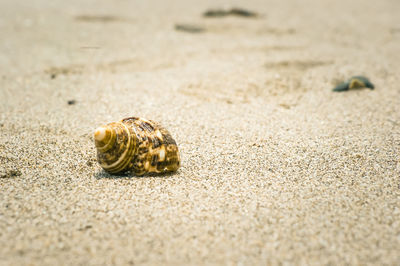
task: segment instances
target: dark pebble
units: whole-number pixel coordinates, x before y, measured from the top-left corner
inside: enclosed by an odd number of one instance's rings
[[[233,15],[231,16],[250,17],[254,17],[258,16],[258,14],[254,12],[250,11],[240,8],[233,8],[229,10],[215,9],[209,10],[203,13],[203,16],[206,17],[223,17]]]
[[[230,10],[230,14],[233,15],[247,17],[256,17],[257,15],[257,14],[251,11],[249,11],[244,9],[238,8],[234,8]]]
[[[94,226],[90,225],[86,225],[85,227],[77,229],[79,230],[77,231],[84,231],[92,228]]]
[[[8,171],[4,172],[6,173],[0,173],[0,178],[10,178],[14,177],[21,176],[21,172],[18,170],[10,170]]]
[[[201,27],[193,25],[183,24],[176,24],[175,26],[175,30],[180,31],[182,31],[192,33],[200,33],[205,31],[205,29]]]
[[[204,13],[203,14],[204,17],[221,17],[226,16],[230,13],[228,11],[222,10],[209,10]]]
[[[354,89],[367,88],[374,89],[374,85],[369,81],[369,79],[363,76],[352,76],[348,81],[344,82],[341,83],[334,88],[333,91],[338,92],[349,91],[347,90]]]
[[[76,104],[76,100],[70,100],[66,103],[68,103],[68,105],[72,105]]]

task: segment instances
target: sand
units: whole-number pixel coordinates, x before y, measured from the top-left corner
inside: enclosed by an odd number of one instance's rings
[[[129,1],[125,0],[45,1],[2,0],[0,7],[0,265],[295,265],[400,265],[400,80],[400,2],[396,0],[256,1]],[[165,176],[136,177],[110,176],[97,163],[92,134],[96,127],[129,116],[139,116],[160,122],[173,134],[180,148],[182,165],[178,172]],[[365,75],[375,84],[375,88],[337,93],[331,91],[335,84],[354,75]],[[259,17],[241,17],[203,18],[202,13],[211,8],[226,8],[239,7],[259,13]]]

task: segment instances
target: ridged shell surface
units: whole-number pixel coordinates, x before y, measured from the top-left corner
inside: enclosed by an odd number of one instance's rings
[[[131,117],[99,127],[95,132],[94,137],[97,150],[97,157],[98,161],[104,170],[113,174],[131,172],[139,176],[149,173],[162,173],[175,171],[179,168],[180,160],[178,148],[175,141],[167,130],[157,123],[141,118]]]

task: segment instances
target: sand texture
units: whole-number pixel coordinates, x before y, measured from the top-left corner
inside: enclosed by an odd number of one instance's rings
[[[347,265],[400,265],[400,0],[361,0],[289,1],[269,0],[214,1],[176,0],[169,1],[89,0],[85,1],[1,0],[0,8],[0,265]],[[159,122],[169,130],[177,142],[181,153],[182,165],[178,172],[164,176],[110,176],[97,164],[93,136],[95,127],[130,116],[139,116]],[[338,93],[331,90],[337,83],[354,75],[365,75],[375,84],[375,90],[365,89]],[[227,8],[238,7],[257,12],[257,16],[228,15],[221,17],[202,17],[205,11],[212,8]]]

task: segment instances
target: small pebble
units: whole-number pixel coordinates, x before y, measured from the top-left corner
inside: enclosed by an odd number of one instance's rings
[[[333,91],[338,92],[347,91],[353,89],[367,88],[374,89],[374,85],[369,81],[369,79],[363,76],[353,76],[347,81],[341,83],[334,88]]]
[[[14,177],[21,176],[21,172],[18,170],[7,170],[9,171],[0,172],[0,178],[10,178]]]
[[[76,104],[76,100],[68,100],[67,104],[68,102],[68,105],[72,105]]]
[[[221,17],[226,16],[230,13],[228,11],[222,10],[210,10],[206,11],[203,15],[205,17]]]
[[[212,9],[205,12],[203,14],[204,17],[223,17],[232,15],[233,16],[250,17],[254,17],[258,16],[258,14],[254,12],[250,11],[240,8],[233,8],[229,10],[217,9]]]
[[[205,31],[205,29],[201,27],[195,25],[183,24],[176,24],[175,26],[175,30],[180,31],[182,31],[192,33],[200,33]]]
[[[77,229],[79,230],[77,231],[84,231],[92,228],[94,226],[90,225],[86,225],[85,227]]]
[[[258,15],[255,13],[244,9],[238,8],[234,8],[230,10],[230,14],[233,15],[247,17],[255,17]]]

